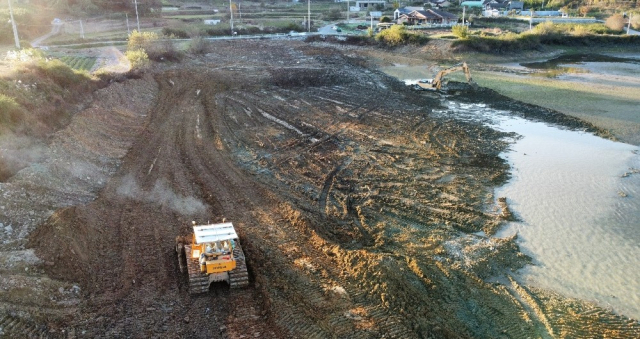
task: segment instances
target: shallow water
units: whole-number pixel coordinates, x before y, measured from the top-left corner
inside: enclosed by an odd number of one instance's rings
[[[512,177],[506,185],[496,189],[496,197],[506,196],[511,209],[523,221],[511,223],[496,235],[504,238],[517,232],[522,251],[532,257],[535,264],[518,271],[518,278],[528,284],[555,291],[566,296],[595,302],[601,306],[640,320],[640,173],[631,173],[640,168],[639,147],[603,139],[587,133],[572,131],[507,115],[484,106],[448,102],[449,109],[438,113],[455,116],[460,119],[480,120],[504,132],[516,132],[522,138],[515,138],[510,151],[502,154],[512,167]]]
[[[564,54],[557,57],[543,61],[523,63],[519,64],[525,67],[535,69],[555,69],[568,64],[573,64],[596,63],[601,62],[622,64],[623,63],[640,64],[640,59],[633,57],[634,56],[625,57],[609,55],[595,54]]]

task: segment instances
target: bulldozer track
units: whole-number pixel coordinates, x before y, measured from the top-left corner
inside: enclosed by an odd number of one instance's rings
[[[186,257],[188,278],[189,294],[195,294],[206,293],[209,289],[209,279],[207,274],[201,272],[200,266],[197,259],[191,258],[192,253],[191,249],[191,245],[184,245],[185,257]]]
[[[239,244],[236,244],[236,248],[233,249],[233,255],[236,261],[236,268],[229,272],[229,280],[230,288],[241,288],[245,287],[249,285],[249,275],[246,264],[246,260],[242,249]]]
[[[27,319],[1,312],[0,313],[0,338],[15,338],[38,339],[51,338],[53,337],[48,331],[47,327]]]
[[[190,245],[183,245],[187,264],[188,281],[189,291],[190,294],[196,294],[207,293],[209,290],[210,283],[208,274],[202,272],[197,258],[191,258],[192,251]],[[249,284],[249,275],[247,269],[244,255],[241,247],[237,244],[233,252],[233,255],[236,260],[236,268],[228,272],[229,276],[229,280],[228,281],[230,288],[235,289],[247,287]]]

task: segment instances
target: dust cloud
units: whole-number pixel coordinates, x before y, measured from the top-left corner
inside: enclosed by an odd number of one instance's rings
[[[117,189],[117,193],[122,196],[139,201],[152,203],[156,203],[164,207],[168,207],[174,211],[186,216],[205,213],[206,211],[206,205],[196,198],[190,196],[188,197],[177,194],[168,186],[166,182],[162,180],[156,181],[153,187],[149,192],[140,187],[132,175],[127,175],[122,179],[122,183]]]

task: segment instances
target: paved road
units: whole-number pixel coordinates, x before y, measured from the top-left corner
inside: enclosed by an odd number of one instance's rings
[[[341,33],[339,33],[331,27],[333,27],[336,25],[326,25],[328,26],[324,26],[319,29],[318,28],[318,33],[324,35],[338,35]]]
[[[31,42],[31,46],[34,48],[40,47],[40,46],[42,42],[50,37],[55,35],[59,33],[61,27],[62,27],[63,23],[54,23],[56,24],[52,24],[52,31],[42,36],[37,38]]]

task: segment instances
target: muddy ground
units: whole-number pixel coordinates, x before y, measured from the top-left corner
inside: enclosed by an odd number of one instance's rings
[[[445,94],[449,100],[486,102],[494,93],[461,85],[446,94],[415,92],[380,72],[354,48],[290,41],[216,42],[212,53],[122,77],[94,93],[92,102],[80,107],[69,124],[43,142],[35,161],[0,184],[0,335],[5,337],[106,338],[556,338],[606,337],[633,338],[640,336],[639,323],[588,303],[519,284],[509,272],[529,263],[514,240],[491,237],[506,217],[491,192],[509,177],[509,167],[498,155],[508,146],[506,135],[485,126],[432,115]],[[188,234],[191,221],[213,222],[230,219],[241,236],[251,276],[250,288],[230,291],[225,285],[213,285],[209,294],[190,297],[174,252],[174,237]],[[597,128],[548,110],[500,98],[488,103],[516,114],[598,132]]]

